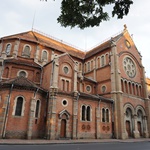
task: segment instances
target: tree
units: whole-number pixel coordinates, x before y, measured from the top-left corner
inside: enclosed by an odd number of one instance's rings
[[[89,27],[99,26],[102,21],[106,21],[110,19],[108,12],[105,12],[104,10],[105,6],[112,5],[113,5],[112,16],[113,17],[116,15],[118,19],[121,19],[130,12],[129,11],[131,4],[133,4],[133,0],[62,0],[61,5],[61,13],[57,20],[61,25],[65,27],[70,26],[71,28],[76,26],[82,29]],[[48,0],[44,0],[46,1]]]

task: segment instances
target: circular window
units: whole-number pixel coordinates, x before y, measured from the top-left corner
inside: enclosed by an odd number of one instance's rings
[[[102,86],[101,89],[102,93],[105,93],[106,91],[106,86]]]
[[[89,93],[91,90],[91,86],[89,84],[87,87],[86,85],[86,89]]]
[[[19,74],[20,77],[26,77],[26,75],[27,75],[25,71],[20,71]]]
[[[124,69],[127,75],[131,78],[135,77],[136,73],[136,68],[134,62],[130,59],[132,58],[126,57],[123,62]]]
[[[68,101],[66,100],[62,100],[62,104],[63,106],[67,106],[68,105]]]
[[[63,69],[65,74],[68,74],[69,70],[69,69],[66,65]]]

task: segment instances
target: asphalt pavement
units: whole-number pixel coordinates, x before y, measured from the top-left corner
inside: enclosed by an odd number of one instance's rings
[[[46,144],[72,144],[89,143],[108,143],[115,142],[113,143],[118,142],[123,143],[140,142],[150,142],[150,138],[141,138],[137,139],[127,139],[123,140],[119,139],[69,139],[65,140],[67,139],[59,140],[47,140],[37,139],[33,140],[35,139],[30,140],[24,139],[0,139],[0,144],[3,145],[27,145],[25,144],[30,145],[36,145],[41,144],[39,145]]]

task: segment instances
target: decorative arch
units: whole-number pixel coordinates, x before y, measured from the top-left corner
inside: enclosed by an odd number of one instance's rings
[[[141,110],[144,117],[145,116],[146,116],[145,110],[144,110],[143,106],[139,105],[137,106],[136,106],[135,110],[135,114],[137,114],[138,110]]]
[[[65,114],[67,121],[70,117],[70,113],[66,110],[61,111],[58,115],[59,115],[59,119],[62,119],[62,115],[63,117]]]
[[[126,103],[124,106],[124,115],[126,112],[127,108],[130,108],[132,112],[132,116],[133,114],[134,116],[135,112],[133,105],[129,103]]]

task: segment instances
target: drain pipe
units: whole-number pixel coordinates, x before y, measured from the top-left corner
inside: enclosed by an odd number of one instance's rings
[[[2,138],[5,138],[6,127],[8,119],[9,108],[10,104],[10,100],[11,94],[14,84],[12,84],[9,92],[7,103],[5,115],[4,119],[4,123],[2,131]]]

